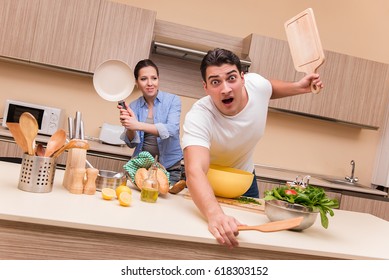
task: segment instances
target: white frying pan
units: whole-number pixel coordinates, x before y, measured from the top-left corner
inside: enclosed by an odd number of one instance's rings
[[[122,61],[118,60],[107,60],[99,65],[95,71],[93,78],[93,84],[95,89],[99,96],[108,101],[121,101],[126,99],[132,92],[134,88],[135,84],[135,78],[132,70],[127,64]]]

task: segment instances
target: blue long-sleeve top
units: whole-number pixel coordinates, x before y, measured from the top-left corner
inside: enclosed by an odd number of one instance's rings
[[[165,92],[159,90],[154,102],[153,115],[154,124],[159,132],[159,136],[157,140],[159,152],[159,161],[165,168],[169,168],[183,158],[182,149],[180,143],[180,125],[181,103],[180,98],[176,95]],[[143,95],[130,104],[130,107],[136,115],[138,121],[145,122],[148,114],[148,107]],[[133,140],[131,142],[124,131],[122,137],[121,137],[130,148],[135,148],[133,157],[138,155],[142,150],[144,139],[144,131],[137,131]]]

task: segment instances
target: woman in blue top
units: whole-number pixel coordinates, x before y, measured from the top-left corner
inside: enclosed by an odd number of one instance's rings
[[[180,125],[181,103],[180,98],[176,95],[164,92],[159,89],[159,69],[149,58],[138,62],[134,70],[134,74],[136,81],[136,86],[142,91],[142,96],[125,108],[119,105],[121,124],[126,128],[123,139],[130,148],[135,148],[133,156],[137,156],[142,151],[148,151],[154,158],[157,154],[159,161],[166,169],[170,175],[170,182],[172,186],[181,179],[181,162],[183,155],[180,143]]]

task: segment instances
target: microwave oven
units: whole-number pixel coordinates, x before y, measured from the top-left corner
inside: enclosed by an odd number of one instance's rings
[[[6,100],[4,110],[2,125],[3,127],[7,127],[6,124],[8,122],[19,122],[19,118],[22,113],[27,112],[31,113],[37,121],[39,130],[38,131],[39,134],[47,135],[51,135],[55,132],[62,127],[63,117],[63,113],[61,109],[52,107],[45,106],[29,103],[13,100]]]

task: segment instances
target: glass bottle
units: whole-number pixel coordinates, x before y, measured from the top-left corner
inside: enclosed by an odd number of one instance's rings
[[[145,202],[155,203],[157,200],[159,193],[159,189],[158,191],[159,186],[157,178],[157,171],[158,169],[156,161],[150,168],[148,172],[148,176],[143,182],[142,188],[141,191],[141,200]]]

